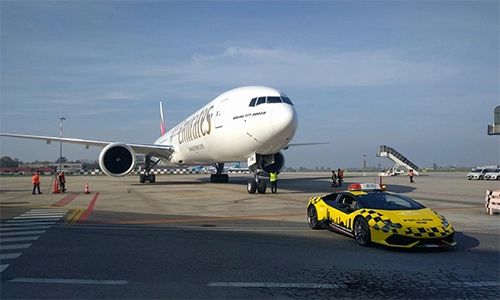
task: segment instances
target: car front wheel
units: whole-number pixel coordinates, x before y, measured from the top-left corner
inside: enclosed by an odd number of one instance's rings
[[[362,246],[369,246],[371,242],[370,228],[369,227],[368,223],[365,218],[361,217],[360,217],[356,219],[354,226],[354,236],[358,244]]]
[[[309,206],[307,214],[308,223],[311,229],[321,229],[321,226],[318,220],[317,213],[317,211],[314,205],[310,205],[312,206]]]

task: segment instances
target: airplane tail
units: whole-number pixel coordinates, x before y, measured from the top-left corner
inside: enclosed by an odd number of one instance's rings
[[[161,119],[160,121],[161,131],[161,135],[164,135],[165,133],[165,124],[164,119],[162,106],[162,102],[160,100],[160,115]]]

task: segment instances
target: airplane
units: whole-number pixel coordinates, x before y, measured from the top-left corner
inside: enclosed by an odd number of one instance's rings
[[[248,167],[255,177],[247,182],[247,193],[266,193],[266,181],[259,177],[268,175],[271,170],[281,171],[286,163],[282,151],[292,146],[312,145],[325,143],[311,143],[289,144],[298,129],[298,115],[292,102],[287,95],[273,88],[262,86],[242,86],[223,93],[168,131],[165,131],[162,105],[160,101],[161,136],[152,144],[115,142],[5,133],[0,133],[0,136],[7,137],[45,140],[47,144],[54,142],[60,142],[84,145],[87,149],[91,146],[103,147],[99,157],[100,168],[107,176],[118,177],[125,176],[133,171],[135,166],[135,153],[146,155],[145,166],[145,174],[141,174],[139,179],[141,183],[156,181],[156,177],[150,170],[161,161],[165,166],[214,165],[216,172],[210,175],[210,182],[229,182],[229,174],[223,174],[225,163],[247,161]]]
[[[227,172],[232,173],[245,173],[250,172],[250,169],[245,167],[241,167],[240,164],[240,162],[237,162],[233,167],[229,167],[227,171]]]

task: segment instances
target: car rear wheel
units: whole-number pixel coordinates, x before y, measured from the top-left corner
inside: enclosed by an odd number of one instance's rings
[[[354,226],[354,236],[358,244],[362,246],[369,246],[371,242],[370,228],[369,227],[368,223],[365,218],[361,217],[360,217],[356,219]]]
[[[318,220],[317,213],[317,211],[314,205],[310,205],[312,206],[309,206],[307,215],[308,223],[311,229],[321,229],[321,226]]]

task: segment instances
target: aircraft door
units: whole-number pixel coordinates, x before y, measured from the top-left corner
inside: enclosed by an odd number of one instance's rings
[[[221,128],[223,125],[223,112],[226,105],[228,99],[225,99],[218,103],[218,105],[215,114],[215,128]]]

